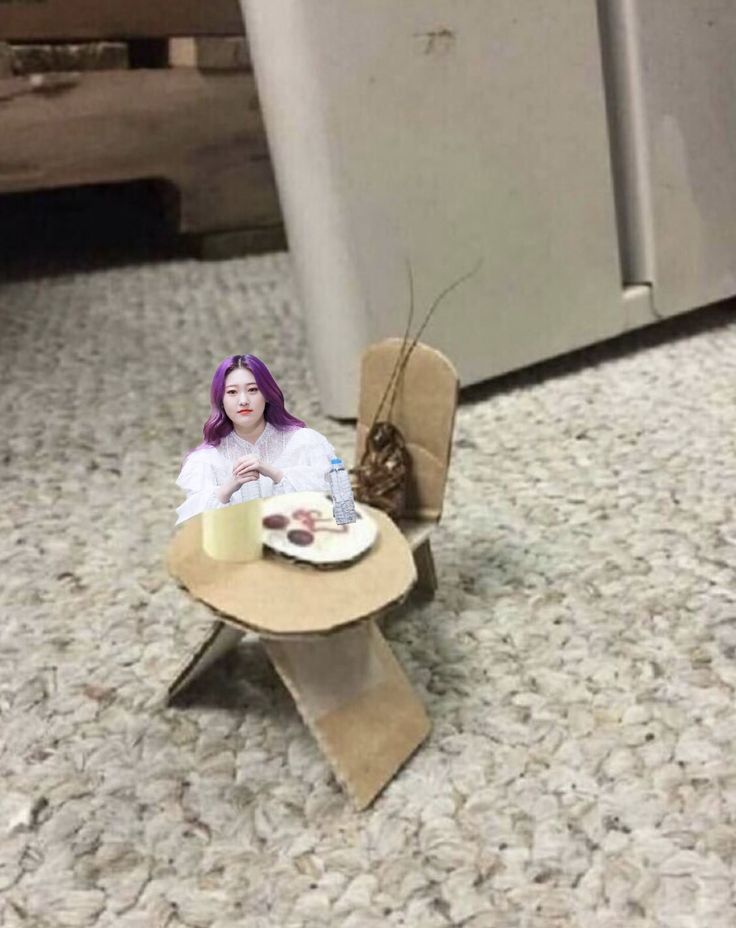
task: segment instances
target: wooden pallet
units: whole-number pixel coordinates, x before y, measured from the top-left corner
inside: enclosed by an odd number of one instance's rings
[[[0,40],[21,41],[64,41],[117,38],[146,38],[180,36],[223,36],[243,34],[243,22],[238,0],[30,0],[1,0],[0,5]]]
[[[0,78],[59,72],[101,70],[126,70],[130,67],[129,47],[126,42],[99,41],[82,43],[12,43],[0,42]]]
[[[31,78],[11,78],[0,82],[0,100],[4,130],[0,137],[0,193],[146,179],[169,180],[179,193],[179,231],[183,233],[221,232],[257,227],[272,227],[280,223],[280,211],[252,74],[207,75],[193,69],[156,70],[89,72],[34,85]]]
[[[33,37],[36,41],[0,41],[0,194],[63,187],[150,179],[165,180],[177,192],[175,213],[178,232],[203,237],[198,250],[203,257],[222,257],[286,246],[277,194],[241,16],[223,3],[149,3],[66,0],[58,6],[65,11],[51,28],[54,1],[20,6],[4,0],[0,35]],[[19,13],[47,12],[44,29],[10,29],[5,12]],[[51,41],[56,36],[77,34],[74,24],[85,11],[89,14],[88,29],[95,41]],[[233,35],[196,35],[206,27],[212,32],[231,30]],[[156,36],[154,40],[121,39],[128,34]]]

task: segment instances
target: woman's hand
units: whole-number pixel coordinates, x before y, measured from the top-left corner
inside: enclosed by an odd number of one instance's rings
[[[231,477],[225,485],[217,488],[216,495],[219,500],[223,505],[227,505],[230,501],[233,494],[241,488],[245,483],[255,481],[259,479],[259,469],[262,465],[257,457],[251,455],[239,458],[234,464]]]
[[[279,484],[283,477],[283,473],[281,470],[263,462],[257,456],[249,455],[240,458],[236,461],[233,470],[233,476],[235,480],[239,481],[238,487],[250,480],[258,479],[259,473],[270,478],[274,484]]]
[[[233,469],[233,478],[239,488],[245,483],[258,480],[261,472],[262,464],[258,457],[254,455],[249,455],[239,458],[235,463]]]

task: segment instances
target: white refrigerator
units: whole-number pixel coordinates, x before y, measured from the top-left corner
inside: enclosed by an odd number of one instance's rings
[[[356,415],[359,358],[366,344],[404,331],[409,306],[407,262],[414,276],[416,319],[447,285],[480,263],[477,273],[440,306],[422,339],[450,356],[466,386],[736,292],[736,145],[736,26],[733,2],[710,0],[565,0],[245,0],[241,0],[316,378],[324,411],[339,418]]]

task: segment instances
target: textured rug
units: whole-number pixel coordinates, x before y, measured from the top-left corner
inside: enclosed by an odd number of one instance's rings
[[[293,410],[352,460],[353,427],[325,419],[319,408],[286,257],[279,255],[209,264],[180,260],[19,278],[0,286],[0,383],[2,406],[0,545],[0,921],[5,926],[132,928],[297,928],[311,926],[442,928],[731,928],[736,921],[736,712],[736,514],[736,325],[726,309],[712,310],[466,394],[459,412],[445,516],[434,543],[441,590],[433,603],[408,605],[385,630],[434,720],[431,737],[367,813],[354,813],[256,641],[249,640],[208,674],[175,709],[163,705],[164,687],[209,625],[209,613],[169,580],[162,561],[180,497],[174,483],[184,451],[199,441],[213,366],[231,352],[251,351],[269,362]]]

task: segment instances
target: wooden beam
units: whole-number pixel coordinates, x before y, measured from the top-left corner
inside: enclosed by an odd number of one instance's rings
[[[246,72],[204,73],[191,69],[104,71],[0,80],[0,113],[3,129],[0,135],[0,193],[152,178],[167,180],[180,192],[180,231],[194,233],[279,225],[281,217],[253,75]],[[45,82],[48,77],[68,77],[66,84]]]
[[[284,225],[245,228],[224,232],[206,233],[198,236],[194,244],[194,253],[199,259],[212,261],[228,259],[244,255],[253,255],[287,250],[288,246]]]
[[[11,73],[18,76],[49,72],[104,70],[117,70],[129,68],[128,45],[124,42],[108,42],[104,41],[78,44],[38,44],[6,45],[10,50],[11,64]]]
[[[0,40],[19,41],[49,41],[117,38],[159,38],[180,35],[186,36],[205,35],[238,35],[243,33],[243,22],[238,0],[33,0],[1,0],[0,5]]]
[[[169,40],[168,59],[170,67],[190,67],[205,70],[250,70],[251,62],[247,41],[244,36],[227,37],[177,37]]]

